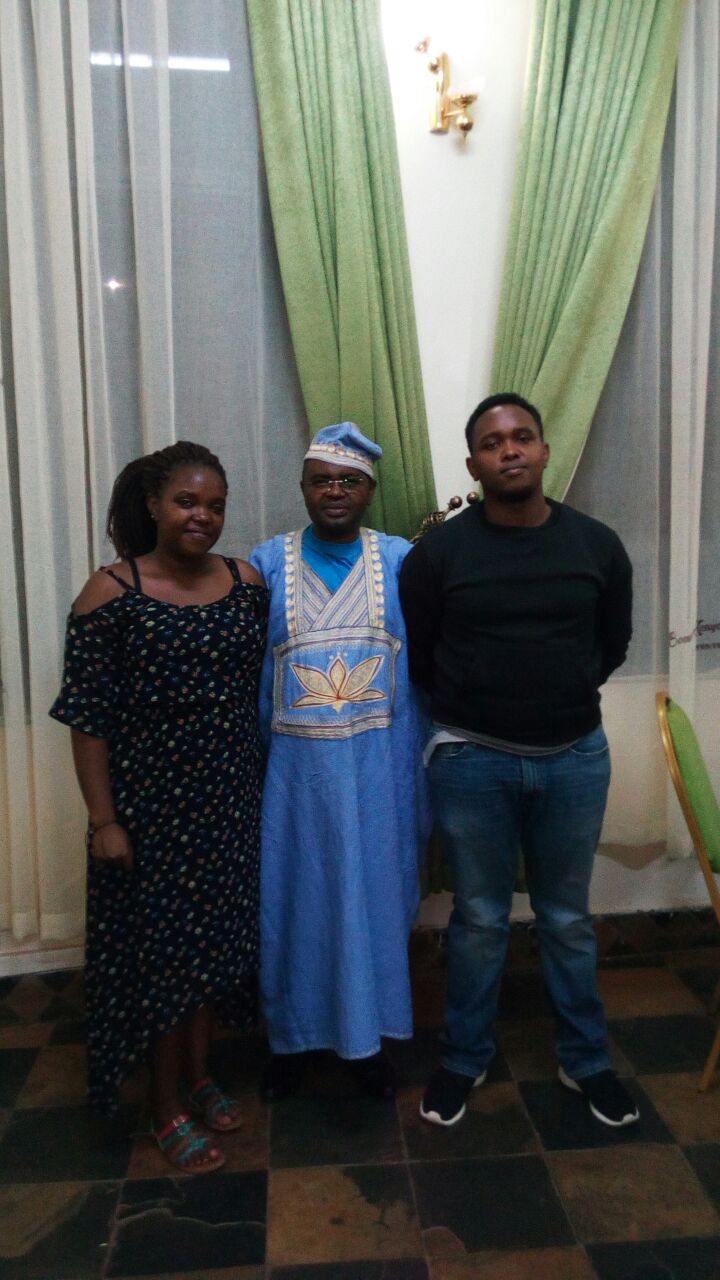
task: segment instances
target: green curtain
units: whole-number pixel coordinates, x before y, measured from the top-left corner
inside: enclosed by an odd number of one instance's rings
[[[252,51],[272,215],[291,333],[310,428],[350,419],[384,448],[378,487],[371,511],[372,523],[388,532],[412,535],[425,515],[436,506],[412,295],[391,98],[376,0],[248,0]]]
[[[546,421],[551,453],[545,490],[562,499],[579,460],[615,349],[636,276],[656,182],[682,22],[683,0],[537,0],[492,373],[493,390],[516,390],[538,405]]]

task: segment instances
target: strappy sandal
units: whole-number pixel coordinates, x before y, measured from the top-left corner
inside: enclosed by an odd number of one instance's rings
[[[204,1078],[194,1085],[189,1095],[189,1106],[192,1111],[208,1128],[218,1133],[224,1133],[236,1130],[244,1123],[241,1116],[230,1118],[230,1111],[238,1105],[236,1101],[228,1097],[212,1078]],[[228,1123],[222,1123],[222,1117],[227,1117]]]
[[[209,1138],[199,1133],[191,1118],[185,1114],[180,1114],[161,1130],[151,1130],[159,1148],[173,1166],[185,1172],[196,1174],[210,1173],[225,1164],[225,1157],[219,1151],[215,1157],[210,1157],[213,1146]],[[197,1156],[207,1155],[201,1164],[194,1162]]]

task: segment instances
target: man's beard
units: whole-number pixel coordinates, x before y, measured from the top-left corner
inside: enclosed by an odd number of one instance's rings
[[[499,492],[496,496],[498,499],[508,504],[516,504],[526,501],[534,495],[536,489],[532,486],[526,486],[520,489],[510,489]]]

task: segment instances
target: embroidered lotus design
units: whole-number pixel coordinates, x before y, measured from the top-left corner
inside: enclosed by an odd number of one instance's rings
[[[381,700],[386,696],[382,690],[371,688],[371,682],[384,660],[384,656],[377,656],[363,660],[351,669],[338,655],[330,663],[326,672],[319,668],[290,663],[291,668],[301,685],[307,692],[291,704],[293,708],[331,706],[338,714],[346,704],[371,702]]]

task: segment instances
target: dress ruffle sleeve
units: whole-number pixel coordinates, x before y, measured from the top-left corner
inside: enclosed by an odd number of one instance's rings
[[[49,711],[50,716],[62,723],[92,736],[108,738],[111,734],[119,706],[121,675],[121,637],[120,618],[112,602],[110,607],[102,606],[90,613],[79,615],[70,614],[67,621],[63,674],[61,691]]]

